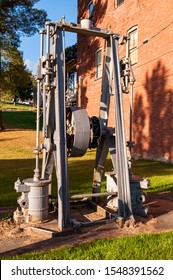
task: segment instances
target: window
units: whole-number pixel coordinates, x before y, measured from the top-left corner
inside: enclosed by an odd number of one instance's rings
[[[96,76],[95,74],[96,78],[97,79],[102,77],[102,50],[100,49],[99,48],[96,52],[95,59],[96,57]]]
[[[122,4],[123,2],[124,4],[124,0],[116,0],[116,6],[118,6]]]
[[[134,27],[128,31],[128,34],[130,38],[130,56],[132,65],[138,62],[138,31],[137,27]]]
[[[93,1],[91,1],[88,6],[89,17],[88,15],[88,17],[92,22],[93,24],[93,19],[94,13],[93,15],[94,6]]]

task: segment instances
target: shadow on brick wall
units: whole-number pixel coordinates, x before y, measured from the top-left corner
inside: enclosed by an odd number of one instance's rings
[[[80,34],[78,36],[78,54],[77,52],[78,59],[77,64],[78,62],[78,71],[79,75],[84,75],[82,74],[89,75],[92,79],[95,75],[95,51],[98,49],[102,46],[102,39],[101,41],[98,37],[94,37]],[[99,25],[103,19],[107,9],[108,1],[104,1],[104,3],[97,1],[94,5],[94,10],[99,11],[99,13],[94,13],[93,23],[95,27],[98,27],[98,23]],[[79,1],[80,6],[79,7],[79,17],[78,21],[83,18],[88,18],[88,5],[90,1]]]
[[[79,96],[80,101],[79,103],[82,108],[86,109],[87,107],[88,101],[88,97],[86,96],[87,88],[87,80],[86,82],[82,79],[81,78],[81,82],[79,86],[81,90],[80,91],[80,98]]]
[[[135,143],[134,153],[145,158],[155,159],[167,161],[173,161],[173,123],[172,119],[173,101],[173,91],[169,88],[168,79],[168,71],[162,62],[158,60],[156,67],[152,70],[152,74],[150,76],[147,70],[145,80],[142,91],[135,94],[134,105],[133,132],[134,139]]]
[[[108,4],[108,0],[104,0],[106,1],[95,1],[94,4],[94,25],[96,26],[103,21],[107,8]],[[89,15],[88,6],[91,1],[90,0],[86,1],[81,0],[79,1],[78,2],[78,6],[79,16],[78,21],[83,18],[88,18]],[[95,12],[95,11],[99,11],[100,12]]]

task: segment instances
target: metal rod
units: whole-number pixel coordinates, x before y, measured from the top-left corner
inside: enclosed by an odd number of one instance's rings
[[[69,198],[74,199],[80,199],[85,198],[96,197],[103,196],[101,197],[108,196],[112,196],[117,195],[117,192],[109,192],[105,193],[96,193],[86,194],[82,194],[74,195]]]
[[[46,75],[45,84],[48,85],[49,85],[49,75],[48,71],[49,73],[50,63],[50,23],[48,22],[46,22],[46,32],[47,36],[46,45]]]
[[[44,54],[44,31],[40,31],[40,56],[41,58]]]
[[[129,80],[129,76],[128,71],[129,73],[129,51],[130,43],[130,39],[131,38],[127,37],[126,44],[126,55],[125,70],[125,92],[128,93],[128,86]]]
[[[43,101],[43,137],[45,137],[46,131],[46,87],[44,83],[43,84],[43,97],[42,95]]]
[[[40,141],[40,96],[41,84],[40,79],[37,79],[37,106],[36,123],[36,164],[34,172],[34,176],[33,180],[36,181],[38,181],[40,178],[39,163],[39,159]],[[41,31],[40,34],[40,58],[42,58],[44,50],[43,43],[44,45],[43,38],[43,31]]]
[[[131,143],[133,139],[133,134],[132,136],[133,132],[132,126],[133,120],[133,86],[135,81],[135,77],[133,71],[131,63],[131,61],[129,61],[130,70],[131,74],[130,81],[130,132],[129,139]]]

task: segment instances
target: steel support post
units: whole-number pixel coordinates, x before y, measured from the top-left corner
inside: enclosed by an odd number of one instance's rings
[[[44,33],[42,30],[40,33],[40,63],[38,67],[39,67],[37,75],[37,108],[36,125],[36,147],[35,151],[36,155],[36,167],[34,171],[35,172],[34,177],[34,181],[38,181],[40,177],[39,164],[40,145],[40,105],[41,91],[41,87],[42,69],[42,60],[44,52]]]
[[[55,68],[56,72],[55,83],[55,126],[54,139],[54,143],[56,147],[55,157],[56,167],[56,171],[58,183],[58,228],[62,231],[67,224],[69,217],[69,201],[68,178],[67,154],[66,131],[66,121],[65,98],[65,51],[63,47],[63,31],[57,28],[55,36]]]
[[[124,122],[123,106],[122,97],[122,90],[121,83],[120,66],[118,52],[118,38],[115,36],[111,36],[112,54],[113,69],[114,83],[115,92],[114,99],[115,112],[116,146],[116,164],[117,174],[118,196],[118,205],[119,215],[125,218],[133,217],[131,202],[130,187],[128,164],[126,146],[126,140]]]
[[[103,68],[102,87],[101,91],[100,110],[99,117],[100,123],[101,135],[104,135],[107,130],[108,118],[109,113],[110,97],[111,92],[112,74],[111,55],[111,47],[110,38],[109,38],[105,40],[105,54],[103,62]]]
[[[111,59],[111,47],[110,38],[109,38],[105,40],[105,55],[103,63],[103,70],[102,87],[100,105],[99,122],[100,120],[100,129],[101,135],[99,141],[100,141],[96,152],[96,158],[94,171],[93,180],[93,193],[95,193],[100,192],[101,182],[102,175],[104,166],[108,152],[108,147],[104,137],[106,137],[108,133],[107,129],[109,110],[110,101],[111,87],[112,74]]]
[[[37,80],[37,107],[36,124],[36,147],[35,151],[36,157],[36,164],[34,172],[34,181],[38,181],[40,177],[39,166],[39,160],[40,148],[39,144],[40,146],[40,80]]]

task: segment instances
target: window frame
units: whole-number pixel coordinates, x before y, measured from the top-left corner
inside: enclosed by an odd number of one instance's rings
[[[94,11],[94,2],[92,1],[90,1],[88,5],[88,19],[90,19],[93,23]],[[92,9],[89,8],[92,7]]]
[[[133,26],[133,27],[129,29],[127,33],[128,33],[128,37],[131,38],[130,36],[136,31],[136,42],[135,46],[131,47],[131,43],[129,43],[129,53],[131,61],[132,66],[133,65],[138,63],[138,26]],[[132,58],[132,55],[130,54],[134,53],[134,58]]]
[[[124,0],[115,0],[115,4],[117,8],[118,7],[124,3]]]
[[[95,52],[95,79],[99,79],[102,78],[103,69],[102,64],[102,59],[103,61],[102,54],[102,48],[98,48]],[[99,58],[99,53],[100,55],[100,59]],[[100,61],[99,63],[99,59]]]

